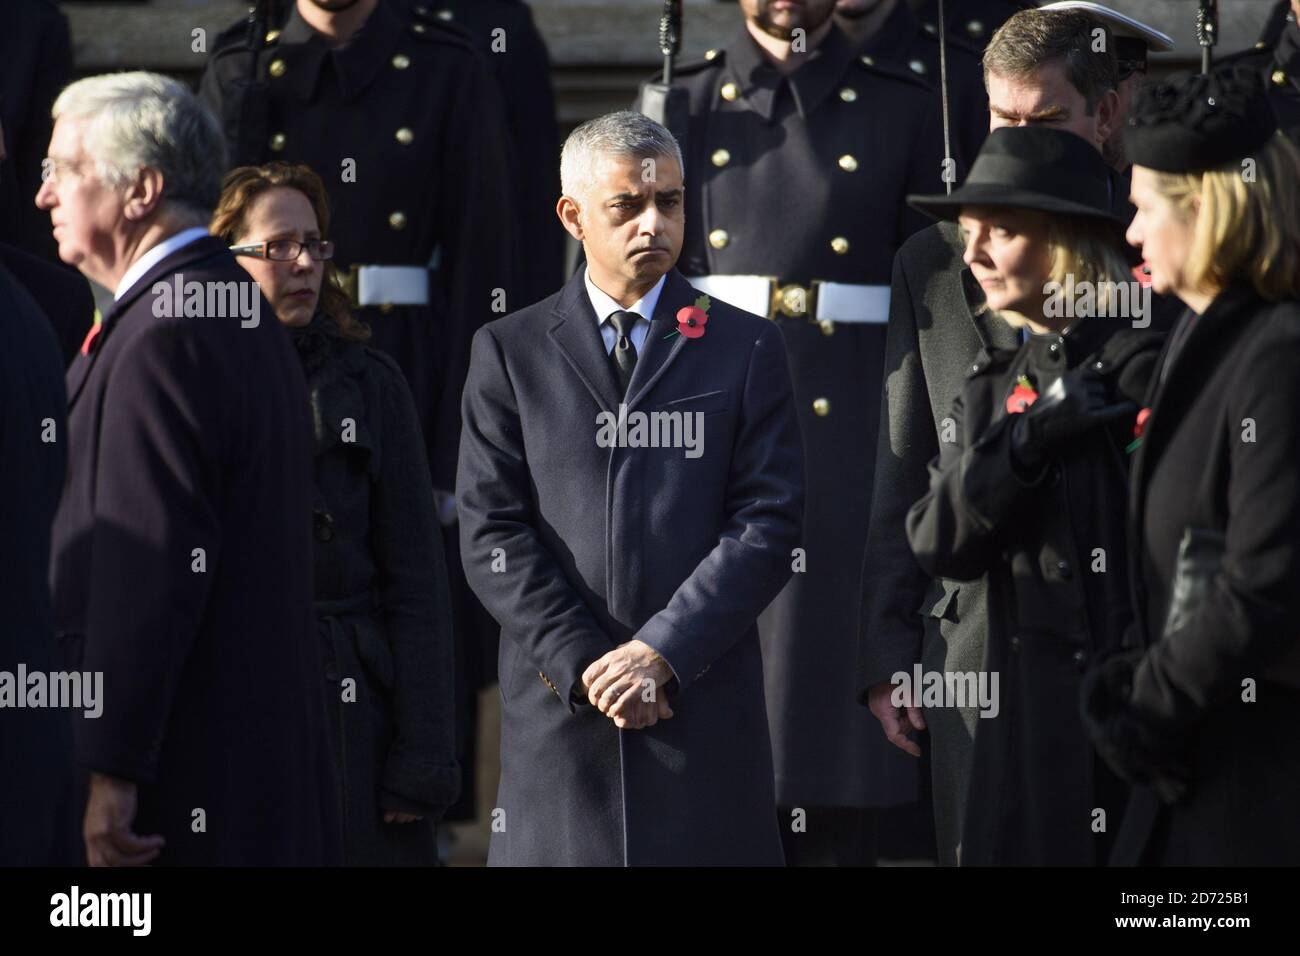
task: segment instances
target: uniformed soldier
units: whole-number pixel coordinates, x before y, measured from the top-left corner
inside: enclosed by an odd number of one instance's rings
[[[1033,8],[1038,5],[1030,0],[944,0],[944,11],[949,38],[973,44],[980,54],[996,30],[1008,19],[1019,10]],[[907,0],[926,29],[935,30],[938,22],[938,0]]]
[[[1224,57],[1220,62],[1240,64],[1259,71],[1263,78],[1270,102],[1278,121],[1278,125],[1295,143],[1300,144],[1300,27],[1296,24],[1300,16],[1300,0],[1281,0],[1278,8],[1290,8],[1283,11],[1275,10],[1270,18],[1263,35],[1253,48]]]
[[[323,178],[331,196],[336,262],[355,310],[373,330],[373,343],[395,357],[410,385],[421,419],[440,516],[445,526],[455,522],[454,484],[461,422],[459,401],[467,369],[470,339],[480,325],[526,303],[513,297],[514,210],[503,105],[490,70],[475,48],[475,40],[446,17],[442,7],[409,6],[405,0],[299,0],[277,17],[274,0],[268,22],[253,35],[243,22],[222,33],[201,83],[201,94],[223,119],[235,166],[279,159],[310,164]],[[464,798],[448,815],[451,820],[472,817],[476,690],[483,682],[481,645],[493,642],[495,628],[465,583],[454,531],[444,533],[457,639],[457,729]]]
[[[916,799],[916,770],[908,757],[888,745],[853,696],[859,585],[877,429],[891,262],[900,243],[923,223],[903,201],[913,188],[942,189],[941,129],[936,95],[914,71],[857,51],[831,18],[835,0],[810,0],[800,8],[775,10],[762,0],[741,0],[746,26],[728,46],[677,68],[677,80],[690,94],[686,159],[686,235],[679,267],[695,286],[722,300],[778,322],[787,346],[805,449],[807,497],[803,543],[790,558],[797,574],[760,620],[766,691],[783,836],[788,863],[863,863],[872,860],[867,809]]]

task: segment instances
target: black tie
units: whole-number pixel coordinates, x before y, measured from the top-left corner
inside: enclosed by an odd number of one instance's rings
[[[616,311],[610,315],[609,320],[617,332],[616,343],[611,355],[620,386],[622,396],[626,394],[637,360],[637,353],[630,336],[635,323],[641,318],[636,312]]]

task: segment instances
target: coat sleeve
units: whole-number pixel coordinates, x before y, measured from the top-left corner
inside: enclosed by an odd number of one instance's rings
[[[905,524],[908,509],[928,491],[927,463],[938,455],[939,449],[920,350],[915,310],[903,254],[894,259],[885,353],[884,381],[869,523],[862,574],[859,658],[856,692],[864,704],[870,688],[900,670],[908,671],[920,658],[924,627],[917,613],[931,580],[915,559],[907,539]]]
[[[446,563],[420,427],[408,386],[396,366],[381,358],[379,407],[382,433],[380,471],[371,491],[372,549],[379,572],[379,586],[394,666],[393,706],[395,733],[382,774],[382,791],[407,804],[417,804],[436,821],[458,797],[461,774],[455,759],[454,704],[454,648]]]
[[[500,624],[503,639],[514,640],[542,672],[555,682],[562,702],[573,712],[577,709],[571,695],[587,666],[615,647],[539,536],[517,404],[499,343],[488,326],[475,334],[469,375],[463,396],[464,424],[461,436],[457,490],[462,559],[468,582],[486,608]],[[506,571],[494,573],[494,552],[504,558]]]
[[[1132,707],[1138,714],[1170,728],[1192,727],[1213,708],[1240,693],[1244,678],[1258,679],[1281,654],[1296,651],[1296,622],[1300,617],[1300,501],[1300,417],[1294,412],[1300,399],[1300,331],[1292,328],[1266,339],[1241,366],[1243,370],[1228,393],[1226,423],[1232,448],[1226,494],[1228,519],[1224,552],[1218,573],[1212,578],[1205,602],[1183,628],[1158,640],[1138,663],[1133,676]],[[1246,419],[1254,421],[1254,441],[1242,439]]]
[[[802,449],[785,349],[779,330],[769,324],[763,329],[751,353],[732,456],[725,506],[727,519],[718,542],[677,589],[666,607],[648,620],[634,637],[654,648],[674,670],[682,691],[735,644],[782,588],[792,573],[792,549],[800,543],[803,519],[804,481]]]
[[[907,537],[918,562],[929,574],[959,580],[974,580],[984,575],[998,558],[1006,531],[1030,484],[1020,478],[1011,460],[1011,415],[995,420],[968,446],[964,440],[966,407],[972,389],[987,383],[973,383],[955,400],[950,414],[955,426],[955,441],[940,443],[940,453],[930,466],[930,489],[907,513]]]
[[[157,322],[135,336],[118,355],[105,393],[96,470],[93,542],[84,670],[103,673],[104,706],[100,718],[79,720],[76,751],[79,763],[90,769],[140,783],[154,782],[159,753],[178,683],[203,617],[222,548],[218,501],[225,416],[215,399],[224,392],[212,378],[204,343],[178,320]]]

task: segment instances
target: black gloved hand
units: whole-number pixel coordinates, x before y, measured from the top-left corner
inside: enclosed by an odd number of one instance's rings
[[[1027,411],[1020,414],[1012,427],[1011,450],[1018,464],[1028,470],[1036,470],[1072,440],[1089,431],[1135,413],[1137,407],[1130,402],[1108,405],[1104,381],[1092,374],[1076,371],[1065,374],[1041,393]]]

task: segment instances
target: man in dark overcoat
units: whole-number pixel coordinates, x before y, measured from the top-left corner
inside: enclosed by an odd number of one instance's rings
[[[90,780],[83,829],[90,864],[316,865],[339,858],[338,814],[319,686],[323,679],[311,606],[311,429],[303,374],[286,335],[247,274],[205,227],[219,192],[225,154],[218,123],[182,84],[154,74],[128,73],[82,79],[57,99],[48,174],[36,202],[49,212],[61,258],[114,293],[115,303],[67,375],[69,474],[54,527],[52,558],[55,623],[68,668],[102,675],[102,713],[75,717],[75,758]]]
[[[502,771],[489,863],[517,865],[778,864],[782,863],[756,618],[790,576],[803,507],[802,455],[790,379],[778,329],[763,320],[700,295],[674,268],[683,229],[681,158],[672,134],[638,113],[603,116],[577,128],[564,147],[559,214],[570,234],[583,243],[588,265],[557,294],[478,332],[467,387],[457,490],[466,576],[501,625]]]

